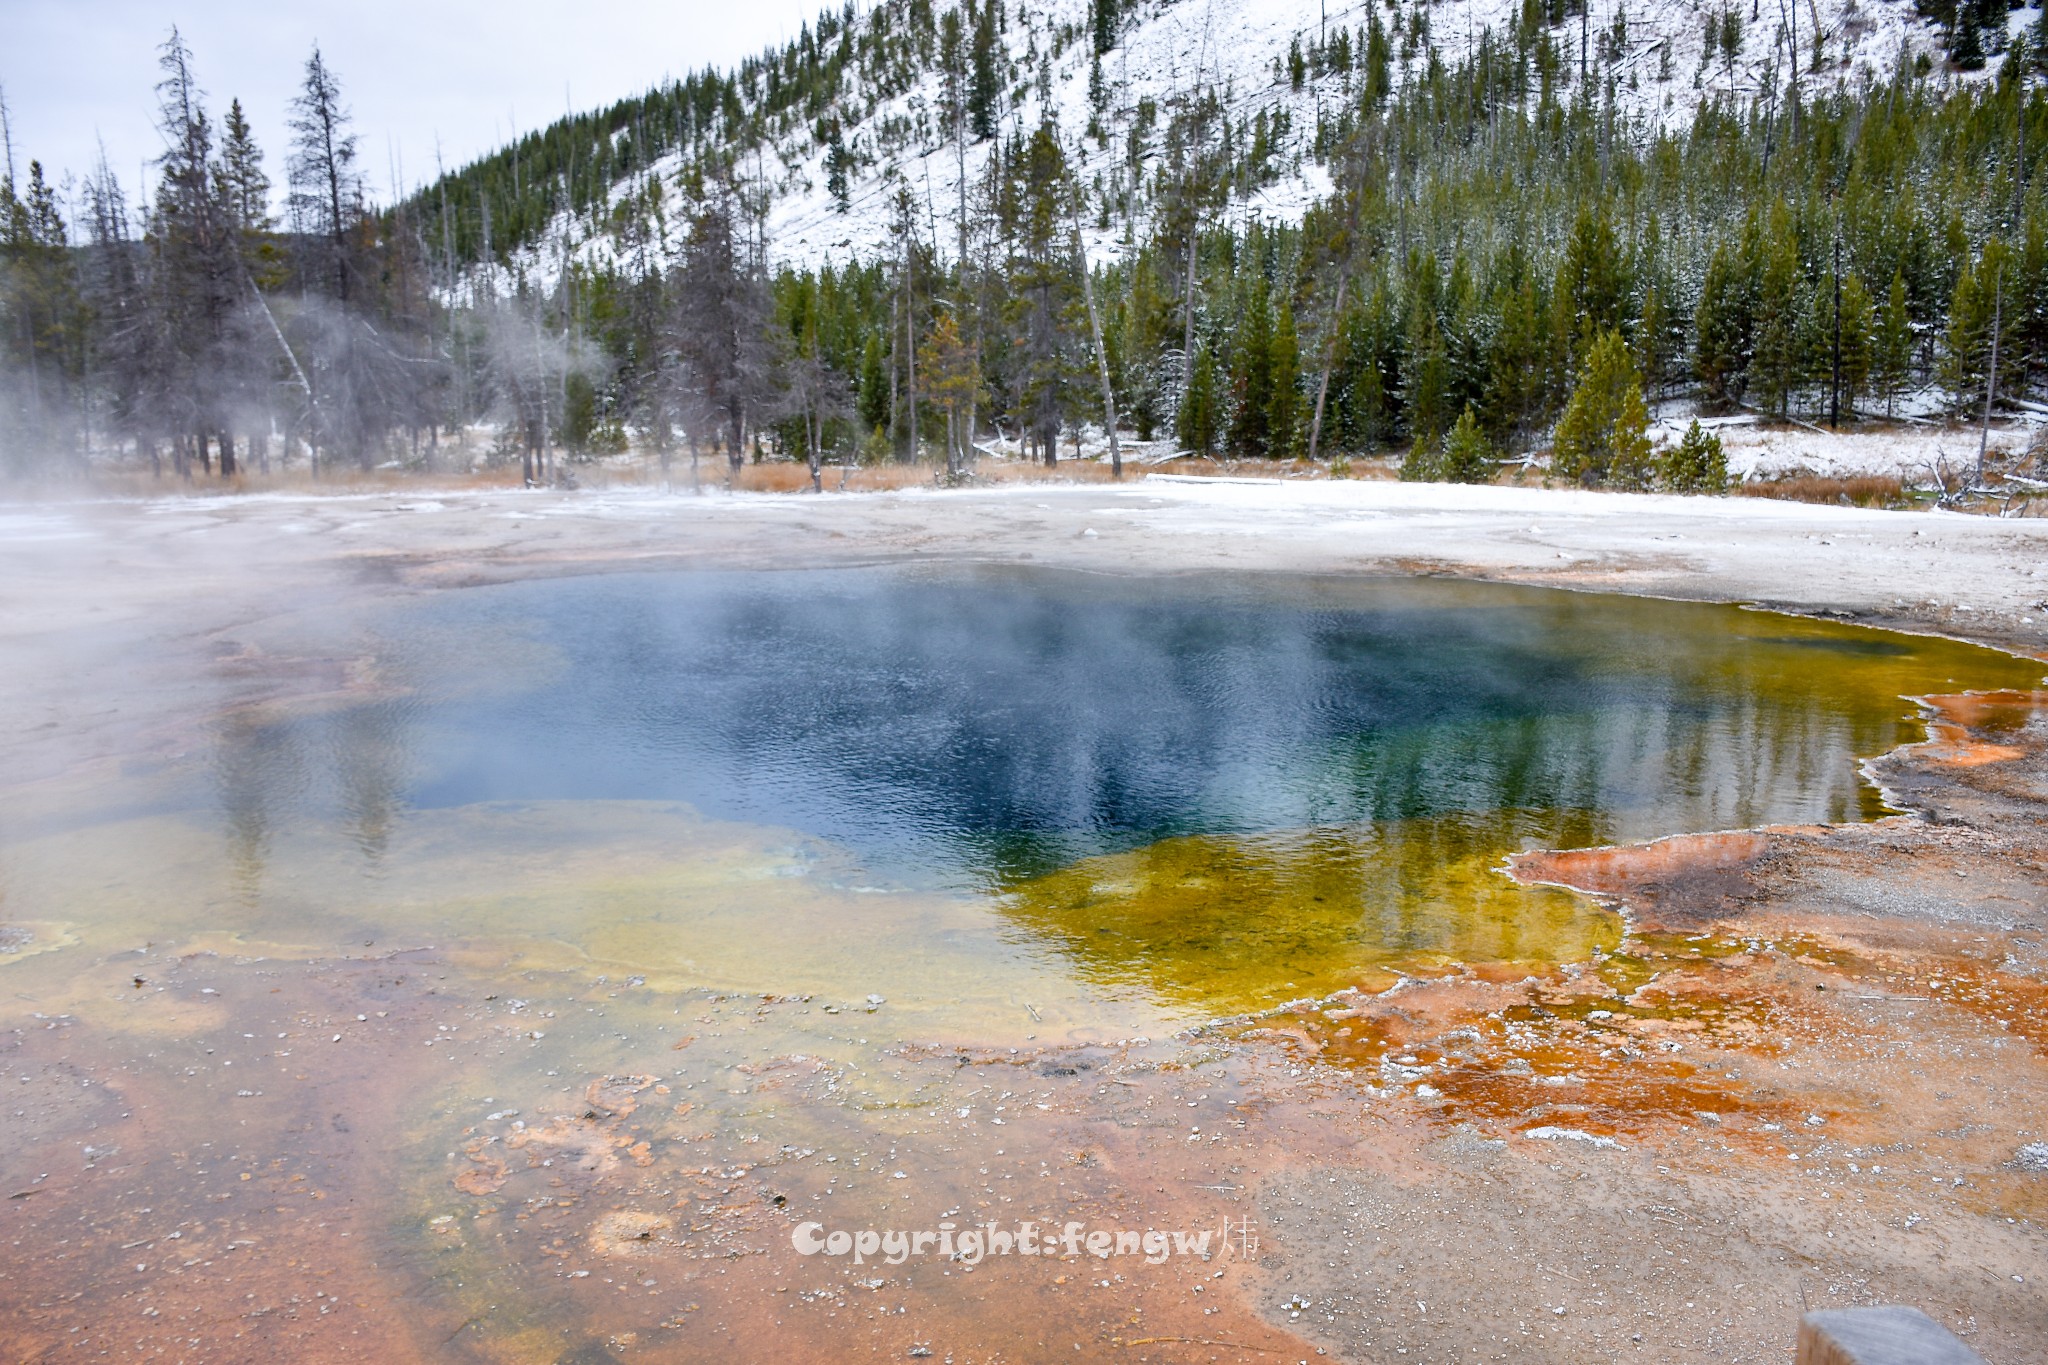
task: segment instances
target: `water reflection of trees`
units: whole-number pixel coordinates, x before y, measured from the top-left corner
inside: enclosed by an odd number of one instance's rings
[[[1727,608],[1433,582],[1237,586],[1008,574],[874,573],[692,574],[527,584],[452,598],[392,626],[395,646],[441,659],[463,631],[526,632],[564,663],[501,689],[452,688],[441,703],[382,702],[221,731],[221,805],[238,859],[258,870],[281,804],[321,814],[377,865],[407,805],[574,798],[684,800],[713,816],[798,829],[846,844],[881,870],[981,887],[1086,963],[1154,961],[1159,988],[1237,957],[1297,978],[1296,961],[1362,962],[1360,945],[1515,954],[1532,903],[1491,870],[1513,848],[1619,842],[1687,830],[1851,817],[1865,800],[1854,761],[1908,735],[1902,694],[2013,682],[2027,666],[1942,641],[1882,642],[1829,623],[1786,622],[1760,638],[1754,616]],[[1210,903],[1181,874],[1193,858],[1227,889]],[[1146,889],[1122,909],[1102,889],[1123,877]],[[1120,856],[1153,860],[1087,883]]]
[[[222,715],[215,729],[212,766],[225,837],[231,890],[237,900],[249,905],[260,898],[274,820],[290,805],[297,787],[297,741],[290,731],[254,708],[237,708]]]
[[[437,777],[431,799],[593,794],[684,798],[721,814],[791,825],[878,850],[913,845],[1004,883],[1080,856],[1204,829],[1244,831],[1505,808],[1577,808],[1601,813],[1606,838],[1782,820],[1841,818],[1858,809],[1855,757],[1897,742],[1901,692],[1939,671],[1916,654],[1819,650],[1740,634],[1748,619],[1722,608],[1437,584],[1390,584],[1305,604],[1154,584],[1079,585],[1064,579],[946,581],[840,574],[543,586],[530,599],[574,664],[569,680],[463,720],[471,753]]]
[[[383,700],[298,717],[255,707],[224,712],[213,733],[212,770],[234,895],[247,904],[258,900],[280,830],[307,825],[337,827],[372,869],[382,861],[405,805],[418,737],[401,705]]]
[[[328,728],[328,747],[334,771],[343,827],[370,867],[379,864],[387,851],[395,824],[403,808],[412,740],[401,704],[385,701],[348,708],[334,718]]]

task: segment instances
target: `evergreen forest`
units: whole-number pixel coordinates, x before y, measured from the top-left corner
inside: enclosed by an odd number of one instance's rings
[[[1763,36],[1740,5],[1698,15],[1698,69],[1673,72],[1659,35],[1575,0],[1524,0],[1509,26],[1448,41],[1424,0],[1351,10],[1358,22],[1303,31],[1257,75],[1127,100],[1110,72],[1144,6],[1089,0],[1085,21],[1045,25],[998,0],[889,0],[871,11],[828,11],[784,47],[555,124],[384,205],[369,199],[341,75],[310,54],[276,163],[256,144],[240,103],[212,106],[176,31],[163,42],[157,114],[166,149],[147,186],[128,188],[103,164],[64,180],[11,147],[0,194],[0,455],[18,475],[122,467],[191,480],[262,470],[502,466],[538,484],[615,454],[822,465],[916,459],[963,479],[994,440],[1046,463],[1142,448],[1274,460],[1396,456],[1408,478],[1487,480],[1512,461],[1585,485],[1713,489],[1720,479],[1699,435],[1657,454],[1642,433],[1659,405],[1841,427],[1898,419],[1975,420],[2031,401],[2048,378],[2048,37],[1980,5],[1920,11],[1935,46],[1852,76],[1822,34]],[[814,157],[834,214],[867,223],[875,249],[797,260],[777,248],[772,150],[794,142]],[[958,163],[954,192],[936,196],[890,168],[911,145]],[[1087,66],[1086,132],[1062,117],[1049,73],[1055,57]],[[1263,189],[1310,174],[1316,191],[1293,216],[1247,210]],[[1640,92],[1661,82],[1680,93],[1676,117],[1647,107]]]

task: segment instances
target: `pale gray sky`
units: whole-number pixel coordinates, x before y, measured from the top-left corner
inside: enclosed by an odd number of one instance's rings
[[[540,127],[564,113],[565,97],[579,110],[596,107],[709,64],[722,67],[790,35],[825,6],[822,0],[591,0],[581,4],[549,0],[355,0],[329,5],[251,0],[0,0],[0,84],[9,106],[17,171],[25,179],[29,157],[40,158],[56,180],[67,170],[83,178],[96,158],[96,137],[133,195],[141,165],[162,151],[153,123],[157,48],[175,23],[186,39],[217,124],[231,97],[239,97],[256,131],[274,183],[284,182],[287,105],[315,40],[341,80],[358,129],[362,165],[376,200],[388,201],[395,172],[415,186],[434,174],[436,141],[450,169],[500,144],[510,131]]]

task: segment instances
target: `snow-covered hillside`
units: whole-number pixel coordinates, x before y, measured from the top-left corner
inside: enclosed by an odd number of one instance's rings
[[[1088,228],[1090,255],[1102,260],[1145,227],[1143,194],[1130,193],[1129,135],[1151,106],[1156,127],[1177,99],[1213,89],[1240,127],[1263,114],[1278,128],[1274,181],[1228,206],[1228,219],[1295,220],[1331,183],[1313,153],[1318,122],[1357,102],[1365,64],[1293,80],[1289,52],[1347,30],[1355,47],[1375,16],[1390,36],[1396,89],[1424,66],[1432,46],[1446,64],[1464,59],[1489,31],[1499,43],[1523,13],[1522,0],[1438,0],[1406,7],[1326,0],[1157,0],[1130,15],[1114,48],[1100,59],[1100,97],[1090,99],[1095,56],[1089,33],[1090,0],[1038,0],[1011,13],[1003,38],[1013,74],[1002,99],[1002,132],[1029,132],[1050,116],[1098,211]],[[1795,50],[1805,94],[1884,76],[1922,53],[1940,63],[1939,35],[1903,0],[1729,0],[1590,0],[1590,13],[1548,29],[1565,83],[1577,83],[1583,57],[1597,95],[1637,128],[1685,123],[1710,92],[1752,98],[1785,86],[1788,61]],[[843,206],[828,189],[827,149],[810,122],[800,121],[742,159],[743,168],[773,199],[766,223],[770,252],[777,260],[806,265],[891,254],[891,207],[907,188],[940,255],[951,256],[964,175],[971,194],[995,143],[956,145],[936,61],[903,90],[878,100],[856,88],[842,94],[835,109],[853,165]],[[602,215],[562,216],[513,263],[533,281],[550,282],[566,260],[629,265]],[[681,169],[673,153],[615,188],[613,202]],[[2013,29],[2032,23],[2038,10],[2013,11]],[[675,249],[672,233],[655,250]]]

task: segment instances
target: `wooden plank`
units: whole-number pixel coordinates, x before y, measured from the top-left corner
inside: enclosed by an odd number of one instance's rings
[[[1904,1306],[1878,1307],[1814,1311],[1801,1320],[1795,1365],[1986,1365],[1980,1356],[1920,1309]]]

